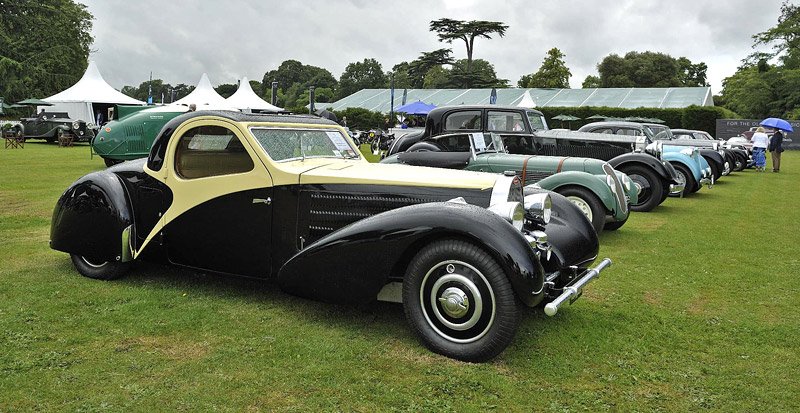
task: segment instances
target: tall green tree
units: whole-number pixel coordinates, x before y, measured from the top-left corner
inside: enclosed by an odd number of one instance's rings
[[[772,52],[760,53],[757,52],[749,56],[747,60],[752,63],[762,60],[768,60],[779,55],[781,61],[786,68],[793,69],[800,68],[800,7],[792,4],[785,0],[781,6],[777,25],[765,31],[752,36],[754,41],[753,47],[764,45],[772,45]]]
[[[471,74],[471,68],[473,60],[474,46],[475,39],[479,37],[491,39],[493,33],[502,38],[509,26],[501,22],[473,20],[471,21],[462,21],[445,18],[431,21],[429,27],[431,31],[437,33],[438,40],[452,44],[453,40],[461,40],[465,43],[467,55],[467,61],[466,70],[467,74]],[[462,86],[466,87],[471,87],[472,78],[468,76],[465,80],[467,83]]]
[[[461,59],[454,62],[449,72],[449,78],[448,87],[457,88],[469,81],[474,88],[504,88],[508,87],[508,80],[498,78],[493,65],[489,62],[483,59],[475,59],[471,65],[471,69],[466,69],[469,65],[466,59]]]
[[[597,76],[592,75],[588,75],[583,82],[581,87],[585,89],[588,88],[597,88],[601,87],[601,82],[599,77]]]
[[[361,62],[356,62],[348,64],[341,76],[339,82],[338,98],[342,98],[363,89],[372,88],[381,88],[385,86],[387,82],[387,78],[380,63],[376,60],[371,58],[366,58]]]
[[[71,0],[0,0],[0,96],[4,96],[6,101],[11,102],[30,97],[44,98],[67,88],[79,80],[88,65],[89,48],[93,40],[91,30],[93,17],[84,5]]]
[[[238,88],[238,84],[220,84],[213,89],[224,98],[227,98],[234,94]]]
[[[408,64],[407,74],[412,87],[417,88],[424,88],[425,77],[432,68],[453,63],[453,58],[449,55],[453,52],[450,49],[444,48],[431,51],[432,52],[424,52],[416,59]]]
[[[394,87],[397,89],[406,89],[414,87],[409,76],[409,62],[402,62],[392,67],[392,71],[386,73],[387,81],[385,85],[386,89],[390,87],[390,79],[394,76]]]
[[[622,57],[615,54],[608,55],[598,64],[597,68],[599,73],[601,87],[663,87],[706,86],[706,66],[703,62],[695,64],[683,57],[677,59],[667,54],[647,51],[643,52],[630,51]]]
[[[518,83],[519,87],[532,88],[569,88],[569,80],[571,73],[564,60],[565,55],[557,48],[552,48],[547,53],[539,70],[531,75],[523,76]]]
[[[278,106],[289,108],[296,108],[301,107],[309,103],[306,98],[305,102],[302,100],[304,92],[308,90],[310,86],[315,86],[316,90],[323,89],[329,89],[335,92],[338,86],[338,82],[328,70],[318,67],[310,65],[305,65],[296,60],[286,60],[280,64],[278,68],[270,71],[266,72],[262,79],[262,83],[265,91],[269,91],[269,93],[265,93],[267,100],[271,99],[271,84],[274,80],[278,82]]]

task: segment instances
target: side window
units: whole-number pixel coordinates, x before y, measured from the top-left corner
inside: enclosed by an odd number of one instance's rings
[[[481,117],[481,111],[458,111],[460,112],[455,112],[448,115],[445,120],[445,125],[444,129],[449,131],[458,130],[479,130],[482,128]]]
[[[191,179],[247,172],[253,169],[254,165],[250,156],[237,136],[229,129],[218,126],[200,126],[189,130],[181,137],[175,155],[175,169],[177,174],[183,178]]]
[[[449,135],[440,135],[432,139],[447,152],[468,152],[471,150],[470,137],[468,134],[453,134]]]
[[[616,134],[619,135],[638,136],[642,134],[639,130],[626,128],[621,128],[617,130]]]
[[[614,134],[614,130],[610,128],[598,128],[590,131],[590,132],[594,133],[613,134]]]
[[[489,111],[487,115],[488,131],[505,132],[524,132],[525,128],[522,115],[520,113],[512,112]]]

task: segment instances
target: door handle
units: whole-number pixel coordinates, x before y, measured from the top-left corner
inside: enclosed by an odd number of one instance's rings
[[[272,199],[271,201],[271,197],[269,197],[265,199],[259,198],[254,198],[252,201],[253,204],[262,203],[267,205],[271,205]]]

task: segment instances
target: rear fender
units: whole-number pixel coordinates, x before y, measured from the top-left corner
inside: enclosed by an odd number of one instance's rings
[[[421,249],[435,240],[445,238],[467,239],[491,254],[502,267],[519,298],[528,305],[536,305],[543,297],[544,269],[522,234],[501,217],[481,207],[453,202],[436,202],[409,206],[392,210],[366,218],[325,236],[299,252],[285,263],[278,273],[277,282],[282,289],[293,294],[322,301],[360,303],[374,300],[379,292],[390,280],[390,275],[403,276],[411,258]]]
[[[127,261],[131,259],[130,239],[134,239],[133,228],[133,217],[131,203],[124,185],[117,175],[104,171],[98,171],[84,176],[70,186],[58,200],[52,216],[50,243],[51,248],[71,254],[75,254],[102,261]]]
[[[574,171],[564,171],[550,176],[535,183],[541,188],[557,192],[559,188],[570,186],[582,187],[594,193],[603,204],[607,213],[613,214],[621,209],[616,205],[616,200],[610,188],[605,181],[605,175],[594,175],[586,172]]]

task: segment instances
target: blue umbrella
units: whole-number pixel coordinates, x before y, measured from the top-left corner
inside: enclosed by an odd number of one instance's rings
[[[768,127],[770,128],[783,130],[789,132],[793,132],[793,128],[788,121],[778,118],[768,118],[759,123],[762,126]]]
[[[402,106],[396,109],[396,112],[405,113],[409,115],[427,115],[432,109],[436,107],[435,105],[429,105],[419,101],[411,103]]]

